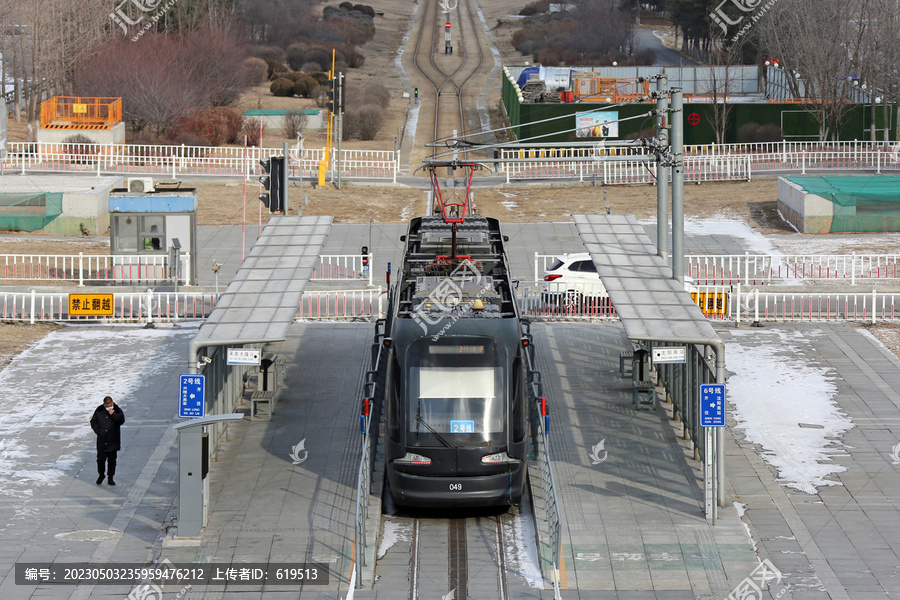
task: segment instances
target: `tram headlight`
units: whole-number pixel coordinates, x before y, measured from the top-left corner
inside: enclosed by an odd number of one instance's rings
[[[425,456],[419,454],[413,453],[406,453],[403,457],[395,460],[395,463],[414,465],[426,466],[431,464],[431,459]]]
[[[481,459],[482,464],[492,465],[516,463],[521,462],[520,460],[511,457],[505,452],[496,453],[484,456]]]

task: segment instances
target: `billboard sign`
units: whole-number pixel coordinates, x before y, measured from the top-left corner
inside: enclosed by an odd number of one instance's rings
[[[576,138],[615,138],[619,136],[618,125],[618,111],[592,111],[590,112],[576,113]]]

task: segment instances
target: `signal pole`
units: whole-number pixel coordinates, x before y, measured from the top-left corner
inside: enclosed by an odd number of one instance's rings
[[[684,164],[683,92],[681,87],[674,87],[672,91],[671,120],[672,128],[672,156],[673,160],[672,189],[672,264],[673,277],[683,283],[684,277]]]
[[[288,198],[289,182],[290,160],[288,147],[288,143],[284,141],[283,148],[283,156],[284,166],[282,170],[282,195],[281,212],[285,215],[289,214],[289,202]]]
[[[336,185],[337,189],[341,189],[341,153],[342,131],[342,121],[344,102],[343,92],[344,90],[344,76],[342,72],[336,73],[335,86],[335,110],[334,114],[335,118],[336,126],[337,150],[336,155]]]
[[[668,212],[669,192],[668,185],[669,171],[665,161],[669,158],[658,153],[657,158],[657,235],[657,244],[658,254],[664,261],[668,261]],[[657,79],[657,133],[660,149],[668,148],[669,144],[668,125],[670,121],[668,117],[668,83],[666,74],[660,74]]]

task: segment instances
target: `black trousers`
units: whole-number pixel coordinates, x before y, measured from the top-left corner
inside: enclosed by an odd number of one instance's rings
[[[116,471],[117,451],[104,451],[98,450],[97,455],[97,460],[98,472],[101,477],[107,472],[106,466],[108,462],[108,476],[113,477]]]

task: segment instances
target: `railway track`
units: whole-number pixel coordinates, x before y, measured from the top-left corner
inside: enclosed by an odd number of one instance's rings
[[[422,131],[432,131],[432,139],[425,142],[450,138],[468,133],[467,110],[476,106],[480,80],[483,72],[487,42],[484,36],[479,34],[475,0],[459,0],[457,7],[449,13],[442,12],[437,0],[426,2],[416,41],[414,55],[415,76],[412,83],[419,89],[420,115],[420,126]],[[453,52],[449,54],[445,52],[445,22],[451,23],[451,41]],[[438,148],[433,148],[426,156],[446,152]],[[465,152],[461,152],[459,158],[465,159]],[[432,111],[424,110],[430,106],[434,107]]]
[[[496,510],[455,511],[451,516],[443,517],[436,510],[398,514],[383,517],[382,535],[376,557],[374,590],[388,592],[394,597],[410,600],[442,599],[451,600],[505,600],[533,592],[542,586],[534,534],[535,523],[530,509],[531,501],[527,489],[520,505],[501,513]],[[394,509],[386,502],[385,506],[389,511]]]
[[[506,555],[511,545],[504,532],[512,528],[516,515],[509,513],[503,515],[461,516],[449,518],[414,517],[393,517],[390,522],[407,532],[408,538],[401,548],[394,548],[394,555],[380,560],[376,570],[377,579],[375,589],[388,584],[396,591],[401,581],[408,581],[407,600],[418,600],[427,598],[461,600],[469,598],[489,598],[503,600],[509,599],[509,577],[516,579],[518,574],[509,574]],[[402,564],[407,550],[408,561],[406,570]]]

